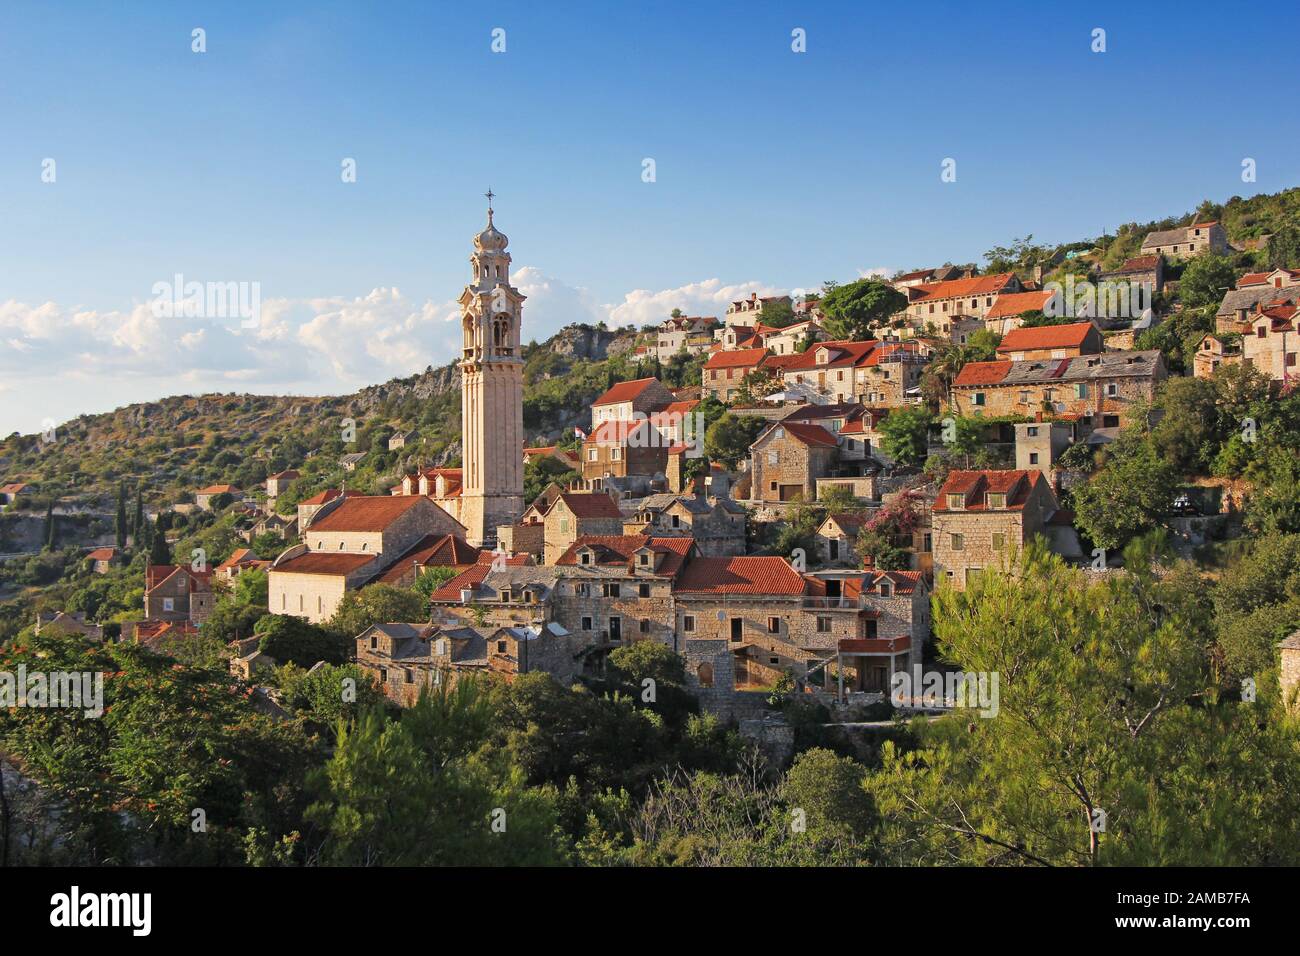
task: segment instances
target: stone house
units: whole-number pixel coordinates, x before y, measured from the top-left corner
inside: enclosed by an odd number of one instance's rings
[[[1014,424],[1015,438],[1015,468],[1021,471],[1038,470],[1056,487],[1054,464],[1073,443],[1072,429],[1064,422],[1037,421],[1029,423],[1018,423]]]
[[[612,648],[622,643],[649,640],[677,649],[673,627],[673,584],[685,564],[698,553],[690,537],[654,537],[639,535],[599,536],[582,536],[557,560],[555,569],[560,575],[553,602],[554,619],[569,631],[593,645]]]
[[[1098,354],[1104,350],[1101,333],[1090,320],[1071,324],[1025,328],[1017,328],[1006,333],[997,349],[999,359],[1014,361],[1031,361],[1070,358],[1088,354]]]
[[[605,479],[627,477],[631,475],[648,476],[665,475],[669,447],[677,442],[663,440],[650,421],[643,419],[633,421],[613,420],[604,422],[594,430],[582,444],[581,476],[594,488],[603,488]]]
[[[1039,470],[987,471],[952,471],[940,490],[931,512],[934,571],[937,578],[962,591],[984,570],[1001,568],[1012,561],[1015,553],[1034,535],[1044,535],[1048,524],[1058,510],[1058,503],[1049,483]]]
[[[820,321],[814,318],[810,318],[779,329],[766,329],[759,334],[762,345],[774,355],[780,356],[797,354],[810,335],[816,341],[823,341],[829,338]]]
[[[831,476],[839,461],[838,439],[821,425],[801,422],[783,421],[768,426],[751,446],[751,500],[767,503],[784,503],[798,500],[815,501],[817,479]]]
[[[940,329],[944,321],[960,316],[978,319],[981,323],[999,295],[1024,291],[1021,283],[1014,272],[970,277],[903,287],[898,290],[908,296],[908,303],[898,317],[914,330],[926,330],[928,326]]]
[[[300,477],[300,473],[295,470],[286,470],[268,476],[265,481],[266,497],[272,501],[287,490],[290,483]]]
[[[418,438],[418,432],[414,430],[398,431],[389,437],[387,447],[390,451],[404,448],[409,444],[414,443]]]
[[[762,324],[764,309],[771,303],[784,303],[788,304],[792,301],[790,296],[774,296],[760,297],[754,292],[748,298],[731,302],[726,310],[724,322],[727,326],[740,325],[756,326]]]
[[[727,497],[708,497],[699,494],[687,495],[665,493],[648,496],[640,501],[632,515],[624,519],[623,534],[640,534],[656,536],[693,538],[700,555],[710,557],[724,557],[745,554],[747,512],[739,504]]]
[[[256,553],[246,547],[235,550],[225,561],[218,565],[215,571],[217,577],[228,582],[233,581],[244,571],[256,568],[268,568],[272,561],[260,559]]]
[[[836,664],[833,673],[829,667],[811,668],[807,678],[809,684],[835,690],[840,700],[848,693],[888,694],[893,675],[922,663],[924,644],[931,638],[930,592],[923,575],[917,571],[867,571],[850,574],[826,572],[810,576],[803,614],[814,622],[804,647],[820,655],[827,650],[833,652]],[[833,645],[823,639],[827,633],[833,635]]]
[[[1163,358],[1158,350],[1122,351],[1051,360],[968,362],[954,380],[951,389],[953,410],[963,416],[1032,416],[1041,411],[1048,415],[1087,418],[1094,427],[1118,427],[1129,414],[1135,403],[1149,403],[1166,374]]]
[[[602,491],[586,492],[565,491],[560,493],[547,511],[544,518],[544,564],[553,565],[568,548],[584,535],[622,535],[623,516],[614,498]]]
[[[760,347],[714,352],[702,366],[702,388],[705,395],[726,403],[735,400],[739,395],[742,384],[746,376],[758,370],[769,355],[767,349]]]
[[[1149,287],[1153,294],[1163,292],[1165,277],[1165,258],[1159,254],[1150,254],[1127,259],[1118,269],[1099,273],[1099,280],[1104,282],[1136,284]]]
[[[679,352],[684,350],[690,355],[695,355],[707,350],[713,343],[712,330],[719,325],[716,317],[695,317],[682,316],[667,318],[657,331],[655,351],[660,363],[667,363]]]
[[[212,510],[212,500],[222,495],[228,495],[237,500],[242,493],[236,486],[229,484],[215,484],[195,491],[195,505],[201,510]]]
[[[344,454],[339,460],[341,467],[348,472],[353,472],[361,463],[366,458],[366,453],[362,452]]]
[[[1054,296],[1053,292],[1037,289],[1028,291],[1003,293],[996,297],[993,304],[984,315],[982,328],[1003,336],[1023,326],[1023,313],[1034,311],[1046,312]],[[966,339],[953,339],[963,344]]]
[[[411,556],[426,546],[428,537],[451,535],[464,538],[467,530],[429,498],[421,496],[339,496],[320,507],[304,530],[302,543],[282,553],[269,568],[268,608],[273,613],[301,616],[314,623],[331,618],[346,592],[359,587],[398,563],[410,563]]]
[[[207,619],[215,602],[211,584],[212,570],[196,571],[189,566],[177,565],[149,565],[146,570],[144,601],[144,615],[148,621],[185,621],[199,625]]]
[[[1227,291],[1215,314],[1216,332],[1224,333],[1243,330],[1260,308],[1275,305],[1300,305],[1300,271],[1277,270],[1273,273],[1249,275],[1238,281],[1236,288]]]
[[[1296,378],[1298,372],[1297,363],[1300,358],[1300,309],[1294,305],[1274,305],[1259,310],[1251,319],[1249,328],[1243,332],[1241,340],[1242,362],[1258,369],[1274,381],[1281,382]]]
[[[917,270],[897,276],[889,282],[894,288],[900,291],[917,286],[952,280],[962,277],[962,271],[954,266],[948,265],[937,268]]]
[[[581,665],[569,635],[554,623],[538,627],[443,627],[437,624],[399,623],[375,624],[356,638],[355,658],[358,666],[372,675],[390,702],[403,707],[414,705],[422,691],[447,683],[453,685],[461,675],[489,673],[510,679],[519,674],[543,670],[566,684],[581,672]]]
[[[1144,240],[1140,249],[1142,256],[1158,256],[1187,258],[1199,255],[1207,251],[1222,255],[1229,254],[1231,248],[1222,225],[1216,220],[1173,229],[1149,233]]]
[[[615,384],[592,403],[592,413],[591,426],[593,430],[608,421],[633,421],[639,412],[642,417],[671,405],[675,400],[674,394],[655,378],[651,377]]]
[[[891,340],[869,340],[861,342],[833,341],[821,342],[807,351],[780,363],[780,373],[787,387],[792,390],[805,389],[831,403],[863,403],[888,407],[899,407],[909,402],[908,391],[917,388],[930,350],[920,343]]]
[[[93,573],[100,574],[107,574],[114,564],[121,563],[121,554],[113,547],[95,548],[87,554],[84,560],[90,563]]]
[[[817,560],[824,566],[856,567],[862,562],[856,551],[857,536],[870,517],[866,514],[838,512],[829,514],[818,527],[815,533]]]
[[[1233,332],[1228,333],[1206,333],[1198,345],[1193,360],[1193,373],[1195,378],[1209,378],[1223,365],[1240,364],[1242,360],[1242,344],[1245,337]]]
[[[14,482],[0,486],[0,504],[12,504],[21,495],[30,494],[35,491],[35,486],[31,484],[23,482]]]
[[[436,589],[431,596],[432,620],[447,626],[537,626],[552,622],[554,592],[561,575],[556,568],[533,565],[528,555],[495,560],[491,554],[483,554],[479,563]]]

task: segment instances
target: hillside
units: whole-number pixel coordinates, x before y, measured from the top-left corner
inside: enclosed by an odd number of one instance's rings
[[[0,443],[0,479],[35,483],[39,490],[22,502],[29,509],[41,510],[52,497],[62,508],[75,505],[102,510],[112,509],[119,483],[141,489],[146,505],[153,508],[183,500],[197,488],[220,482],[253,489],[268,475],[291,467],[305,472],[302,482],[285,500],[286,505],[345,479],[350,487],[382,493],[403,474],[419,465],[454,465],[459,462],[460,378],[455,362],[414,375],[367,387],[349,395],[329,397],[288,397],[224,394],[174,397],[127,406],[109,413],[82,416],[57,427],[53,444],[43,444],[39,435],[11,435]],[[531,440],[555,441],[563,430],[587,418],[591,400],[615,381],[660,371],[652,360],[640,366],[626,357],[638,334],[572,324],[544,342],[525,346],[525,425]],[[386,440],[395,430],[417,430],[418,442],[390,454]],[[354,451],[368,454],[356,471],[344,474],[337,459]],[[355,423],[355,441],[345,442],[344,423],[349,418]]]

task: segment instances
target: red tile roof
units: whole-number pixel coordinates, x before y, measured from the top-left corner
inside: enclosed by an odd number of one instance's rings
[[[489,551],[483,551],[480,555],[479,563],[446,582],[432,593],[430,599],[434,602],[461,602],[461,589],[466,588],[473,588],[480,584],[492,570],[492,565],[495,555]],[[530,555],[522,554],[508,557],[504,560],[507,566],[527,566],[531,559]]]
[[[309,534],[321,531],[344,532],[373,532],[382,531],[425,499],[420,496],[359,496],[354,498],[350,496],[323,517],[319,517],[310,524]]]
[[[964,511],[988,511],[985,495],[989,492],[1007,494],[1006,510],[1019,510],[1023,507],[1032,489],[1046,480],[1041,471],[1035,470],[998,470],[952,471],[938,493],[931,510],[938,512],[950,512],[947,496],[951,494],[964,494],[966,501]]]
[[[189,566],[177,565],[149,565],[146,569],[146,590],[151,590],[171,578],[174,574],[181,573],[187,575],[189,579],[189,589],[191,593],[209,590],[212,570],[200,571],[193,571]]]
[[[805,445],[819,447],[836,447],[838,442],[835,436],[822,426],[808,423],[784,421],[780,423],[778,427],[784,428],[789,435]]]
[[[1062,325],[1022,328],[1015,329],[1007,333],[998,347],[998,352],[1064,348],[1076,348],[1082,346],[1094,327],[1091,322],[1084,321],[1067,325]]]
[[[296,557],[281,562],[270,568],[271,572],[331,575],[346,575],[372,562],[376,556],[372,554],[355,554],[320,552],[307,552]]]
[[[1038,290],[1028,292],[1000,294],[995,300],[992,306],[986,314],[985,319],[991,319],[1018,316],[1027,311],[1042,311],[1055,293],[1047,291]]]
[[[242,548],[234,550],[227,560],[218,565],[218,570],[222,570],[238,566],[243,563],[247,563],[259,560],[257,555],[250,549],[246,548]]]
[[[311,497],[300,502],[300,505],[322,505],[336,498],[341,492],[337,489],[330,488],[322,491]],[[362,493],[351,490],[347,490],[344,494],[348,497],[360,497]]]
[[[197,491],[196,494],[205,495],[234,494],[240,493],[240,489],[233,485],[229,484],[216,484],[204,488]]]
[[[87,554],[85,560],[102,561],[106,561],[113,560],[117,553],[115,548],[108,547],[94,549]]]
[[[876,339],[866,341],[831,341],[818,343],[804,352],[794,356],[795,360],[785,365],[785,371],[793,372],[862,366],[868,364],[867,360],[880,344]],[[823,352],[828,353],[828,361],[819,365],[817,358]]]
[[[556,565],[581,565],[577,553],[585,547],[595,551],[595,566],[625,566],[631,568],[635,561],[635,552],[647,547],[665,556],[654,573],[659,576],[672,577],[679,572],[694,543],[694,539],[690,537],[657,537],[641,535],[608,536],[604,535],[582,535],[555,561]]]
[[[616,403],[629,402],[634,400],[652,383],[658,381],[653,377],[617,383],[592,403],[592,407]]]
[[[621,518],[622,515],[615,500],[604,492],[562,492],[555,500],[564,502],[567,507],[577,518]]]
[[[995,274],[937,282],[910,287],[910,293],[920,293],[913,296],[913,301],[932,301],[941,299],[992,294],[998,293],[1016,278],[1013,272]]]
[[[449,534],[441,536],[426,535],[397,559],[377,580],[386,583],[397,583],[410,572],[414,563],[422,567],[467,567],[477,564],[482,552],[457,536]]]
[[[746,556],[726,558],[696,558],[689,563],[674,586],[674,593],[750,594],[755,595],[803,595],[806,581],[784,558],[772,556]]]
[[[1128,272],[1151,271],[1156,268],[1161,256],[1153,254],[1154,255],[1141,256],[1127,259],[1116,272]]]
[[[750,348],[744,349],[715,352],[705,363],[704,368],[711,369],[745,367],[757,367],[768,354],[766,348]]]
[[[992,361],[990,362],[968,362],[953,381],[953,385],[990,385],[1000,383],[1005,377],[1013,365],[1011,361]]]
[[[593,431],[584,442],[584,444],[625,444],[630,436],[637,432],[642,426],[647,424],[646,418],[636,420],[614,420],[604,422]]]

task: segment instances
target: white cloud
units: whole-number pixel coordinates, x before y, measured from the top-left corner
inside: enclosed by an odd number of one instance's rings
[[[395,288],[377,288],[363,296],[265,300],[258,328],[242,329],[238,318],[222,319],[156,316],[148,301],[110,312],[50,302],[33,305],[12,300],[0,303],[0,388],[10,400],[0,405],[0,435],[15,429],[33,432],[47,416],[61,422],[82,413],[104,411],[132,402],[203,391],[249,391],[266,393],[337,394],[451,361],[460,349],[459,308],[455,300],[413,302]],[[527,298],[524,308],[524,340],[543,341],[568,323],[605,323],[611,327],[657,323],[676,307],[688,314],[722,316],[728,304],[753,292],[768,295],[792,291],[757,281],[726,285],[716,277],[665,290],[632,290],[616,303],[601,303],[590,290],[564,282],[534,266],[523,266],[511,278]],[[12,395],[24,395],[23,403],[12,402]]]

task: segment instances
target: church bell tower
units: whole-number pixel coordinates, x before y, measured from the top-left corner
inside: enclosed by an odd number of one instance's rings
[[[511,256],[506,250],[508,238],[493,225],[492,191],[488,191],[487,227],[474,238],[474,250],[471,256],[472,280],[459,297],[463,332],[462,373],[462,433],[463,459],[461,521],[467,527],[467,541],[478,548],[496,545],[498,525],[515,523],[523,512],[523,367],[520,332],[523,295],[509,283]]]

